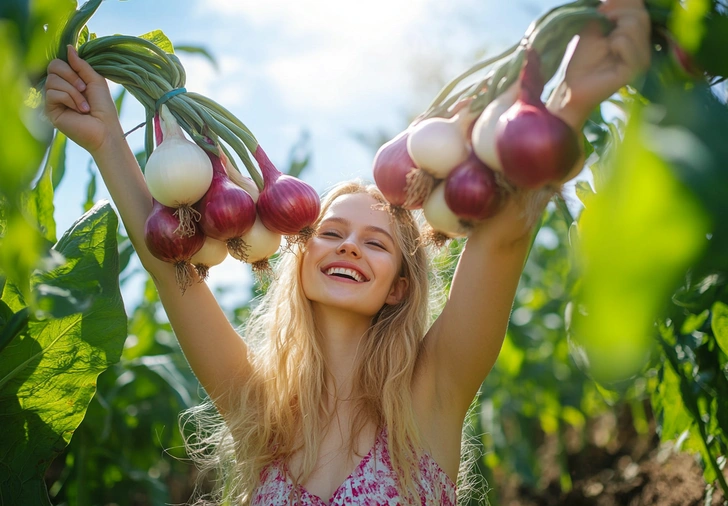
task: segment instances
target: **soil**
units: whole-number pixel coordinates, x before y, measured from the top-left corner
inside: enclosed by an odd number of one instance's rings
[[[618,416],[609,413],[590,424],[585,436],[573,432],[566,437],[567,460],[572,484],[571,491],[561,491],[559,473],[555,458],[557,445],[555,440],[547,439],[540,451],[544,468],[552,471],[544,471],[542,482],[537,489],[525,487],[514,477],[496,475],[495,482],[500,484],[493,498],[493,503],[499,506],[717,506],[728,505],[719,487],[707,487],[703,477],[703,472],[694,455],[678,452],[669,444],[660,444],[652,421],[644,434],[638,434],[630,417],[626,412]]]

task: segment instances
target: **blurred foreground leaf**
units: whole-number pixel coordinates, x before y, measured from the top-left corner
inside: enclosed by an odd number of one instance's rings
[[[43,477],[46,469],[54,458],[65,448],[82,419],[95,392],[97,376],[119,360],[126,335],[126,319],[118,284],[118,253],[116,239],[118,221],[108,202],[96,206],[78,220],[52,249],[66,260],[51,270],[34,274],[31,280],[31,289],[46,291],[45,297],[38,297],[46,306],[46,314],[63,313],[63,317],[42,319],[32,318],[25,329],[0,354],[0,434],[0,495],[4,504],[32,505],[49,503]],[[28,307],[22,295],[12,283],[6,283],[1,297],[8,309],[17,314]]]
[[[656,143],[654,137],[668,134],[657,128],[647,128],[639,111],[634,112],[625,134],[625,140],[618,152],[612,177],[586,208],[580,221],[583,281],[572,316],[572,337],[577,344],[582,346],[595,379],[610,382],[628,378],[643,368],[654,345],[655,322],[664,310],[688,267],[696,260],[707,245],[706,235],[710,229],[710,219],[692,193],[674,175],[669,165],[648,147]],[[686,130],[681,138],[686,149],[690,147],[691,135]]]

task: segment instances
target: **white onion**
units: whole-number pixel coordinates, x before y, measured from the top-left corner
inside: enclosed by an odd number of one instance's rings
[[[432,191],[423,205],[423,210],[424,216],[430,226],[437,232],[451,238],[464,237],[467,235],[467,231],[462,225],[459,218],[448,208],[445,199],[445,184],[440,182]]]
[[[252,264],[268,258],[274,254],[280,246],[282,236],[271,231],[265,227],[259,217],[257,217],[253,226],[242,238],[248,246],[246,253],[246,262]]]
[[[515,102],[518,96],[519,87],[517,83],[502,93],[492,101],[486,107],[475,122],[472,133],[471,138],[472,147],[474,152],[479,159],[494,171],[502,172],[503,168],[496,147],[496,129],[499,119]]]
[[[163,134],[163,140],[150,156],[145,166],[145,177],[150,192],[155,199],[165,206],[175,208],[185,205],[191,205],[201,199],[209,187],[213,176],[212,166],[208,156],[203,149],[187,139],[174,117],[166,106],[162,105],[160,112],[160,117]]]
[[[214,239],[210,237],[206,237],[202,247],[198,252],[194,254],[190,260],[191,263],[196,266],[201,265],[207,266],[208,268],[213,266],[218,265],[224,261],[228,255],[228,250],[225,242]]]
[[[449,119],[436,117],[426,119],[414,126],[411,131],[407,140],[407,149],[411,158],[419,168],[424,170],[437,179],[444,179],[449,172],[467,158],[469,149],[467,141],[464,135],[460,120],[463,119],[459,114]]]

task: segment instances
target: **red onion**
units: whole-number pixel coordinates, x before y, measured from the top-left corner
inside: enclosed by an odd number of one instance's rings
[[[213,172],[213,178],[210,187],[204,196],[195,206],[201,214],[199,224],[200,228],[205,235],[217,240],[225,242],[231,255],[238,260],[245,261],[247,245],[242,237],[252,227],[256,217],[255,203],[249,194],[229,179],[221,159],[212,153],[207,152],[212,164]]]
[[[197,230],[197,225],[193,222],[196,232],[189,236],[181,236],[175,232],[180,223],[174,214],[175,210],[165,206],[154,199],[153,209],[146,221],[144,236],[145,243],[151,254],[157,258],[175,265],[177,283],[183,294],[192,282],[192,267],[189,261],[192,256],[202,248],[206,237]]]
[[[304,240],[314,234],[313,225],[318,217],[320,210],[320,198],[312,187],[298,178],[286,175],[277,170],[259,145],[255,151],[254,156],[260,167],[263,176],[264,186],[258,198],[256,206],[259,217],[266,228],[279,234],[289,236],[294,235]]]
[[[516,187],[534,189],[562,181],[569,173],[580,157],[580,147],[578,137],[568,124],[548,111],[540,98],[544,85],[540,69],[540,59],[537,53],[532,49],[528,51],[527,60],[521,74],[521,88],[518,100],[500,118],[496,132],[496,145],[505,178]]]
[[[421,192],[417,196],[409,184],[414,173],[419,170],[415,165],[407,150],[408,132],[404,131],[380,147],[375,156],[373,164],[373,177],[379,189],[393,208],[420,209],[427,195]]]
[[[491,216],[496,212],[500,203],[500,195],[493,171],[479,160],[472,151],[466,161],[454,168],[445,180],[445,200],[449,209],[463,221],[482,220]]]

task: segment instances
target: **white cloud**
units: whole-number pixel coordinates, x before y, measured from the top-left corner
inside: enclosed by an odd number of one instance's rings
[[[432,0],[371,0],[367,2],[347,2],[339,0],[255,1],[220,0],[213,3],[205,3],[205,9],[214,9],[223,14],[228,21],[238,17],[241,26],[251,26],[258,35],[254,50],[266,54],[260,70],[285,106],[299,111],[315,109],[322,113],[351,112],[351,108],[363,103],[362,94],[374,99],[400,93],[408,86],[410,74],[407,67],[408,56],[412,54],[412,47],[436,9],[432,8]]]
[[[252,92],[244,83],[251,81],[245,79],[245,72],[238,58],[227,56],[217,57],[219,71],[215,69],[209,61],[202,57],[180,53],[179,57],[186,71],[186,89],[210,97],[215,97],[215,100],[229,108],[242,105],[250,98]]]

